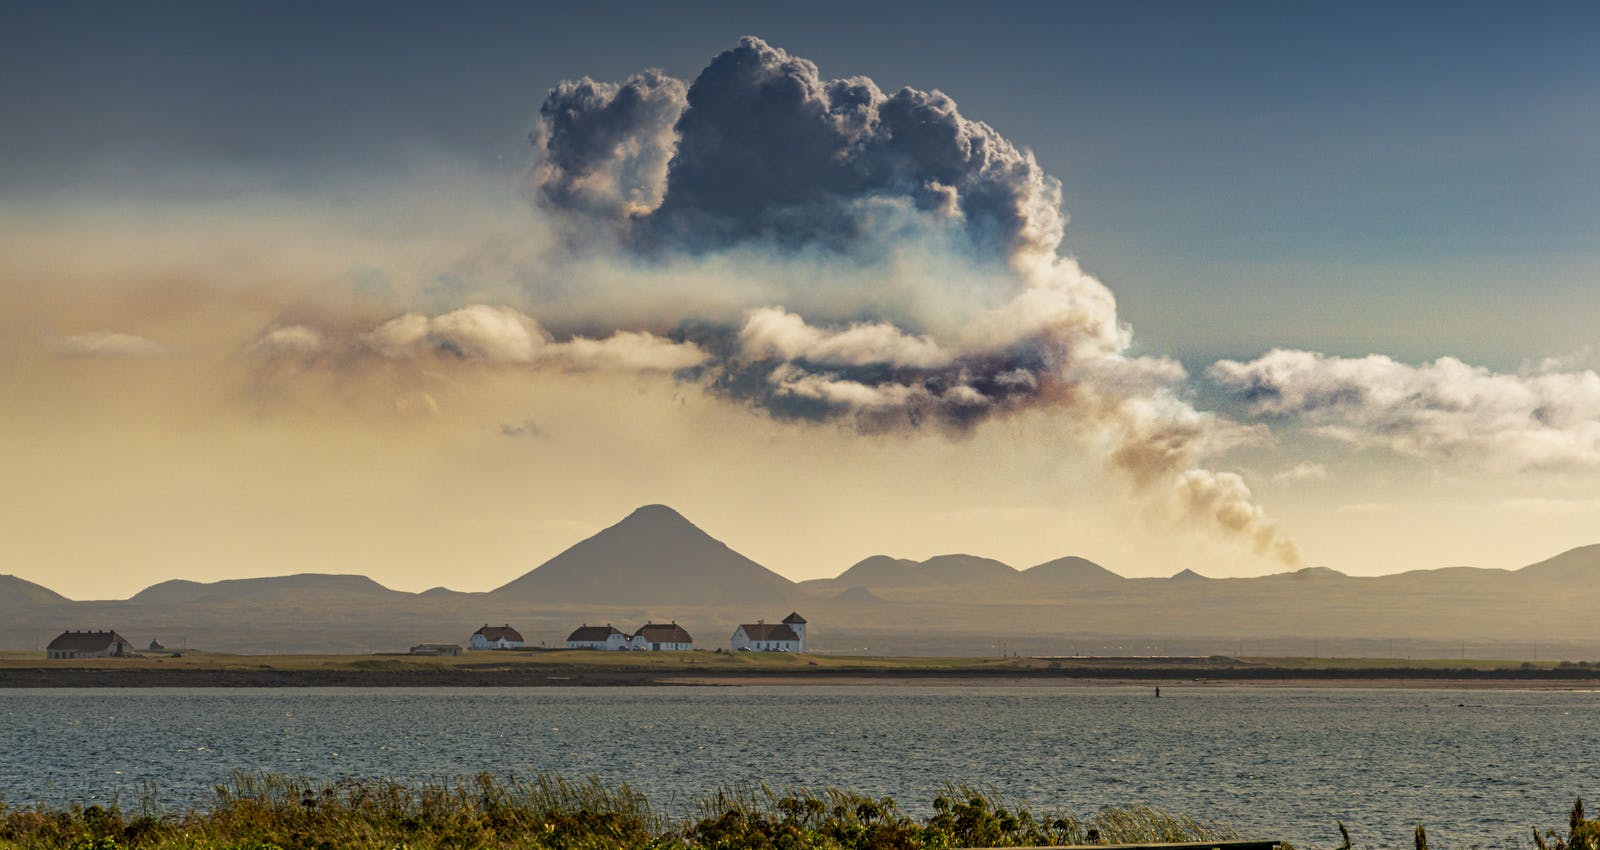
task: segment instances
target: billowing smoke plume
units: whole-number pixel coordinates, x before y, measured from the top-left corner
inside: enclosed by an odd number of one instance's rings
[[[1059,252],[1065,224],[1060,183],[988,124],[968,119],[944,93],[905,88],[888,95],[867,78],[824,80],[815,65],[751,37],[713,60],[690,85],[653,70],[616,85],[584,79],[551,89],[532,137],[539,157],[531,178],[540,205],[571,236],[525,287],[523,311],[477,303],[434,314],[410,313],[333,340],[345,356],[480,363],[485,368],[602,368],[668,370],[718,396],[786,421],[839,423],[876,435],[927,427],[959,435],[997,416],[1049,410],[1087,446],[1103,447],[1109,466],[1170,511],[1292,563],[1298,556],[1238,476],[1199,469],[1201,460],[1260,434],[1197,411],[1178,395],[1187,375],[1174,360],[1134,356],[1111,291]],[[286,326],[257,343],[264,352],[322,352],[329,339]]]
[[[1111,441],[1110,462],[1147,492],[1164,494],[1179,511],[1292,563],[1299,555],[1252,499],[1241,478],[1196,468],[1202,456],[1225,447],[1230,429],[1179,400],[1174,389],[1186,376],[1173,360],[1132,357],[1109,290],[1058,253],[1064,226],[1060,183],[989,125],[965,117],[944,93],[905,88],[888,95],[866,77],[824,80],[814,64],[749,37],[715,58],[687,88],[653,71],[613,87],[586,80],[552,89],[534,136],[543,163],[534,176],[548,206],[607,223],[634,254],[663,261],[755,245],[789,256],[819,252],[865,264],[880,263],[901,243],[937,246],[962,263],[1005,270],[1000,283],[969,300],[947,299],[948,283],[928,281],[917,296],[935,304],[977,305],[969,314],[934,331],[911,310],[885,317],[874,292],[864,289],[831,304],[828,319],[812,321],[798,309],[812,293],[792,291],[783,302],[750,304],[736,328],[687,314],[675,335],[708,352],[709,360],[693,373],[714,391],[785,419],[845,421],[869,433],[925,426],[961,431],[997,415],[1039,407],[1057,409],[1091,440]]]
[[[621,218],[645,213],[659,205],[668,162],[676,143],[672,125],[685,106],[685,83],[656,71],[647,71],[620,85],[600,83],[587,79],[563,83],[551,91],[540,113],[541,119],[533,141],[543,152],[536,179],[545,198],[558,207],[581,210],[605,217]]]
[[[638,76],[619,87],[584,81],[557,86],[546,101],[535,138],[546,163],[537,176],[544,196],[558,207],[623,216],[640,243],[704,250],[754,238],[797,249],[822,244],[849,250],[886,237],[882,230],[896,211],[909,208],[932,222],[945,221],[968,237],[974,246],[1001,255],[1023,252],[1053,256],[1064,227],[1059,182],[1041,171],[1030,152],[1021,151],[986,124],[964,118],[945,94],[906,88],[887,96],[868,78],[822,80],[814,64],[749,37],[714,59],[688,89],[654,71]],[[658,167],[670,151],[670,166]]]

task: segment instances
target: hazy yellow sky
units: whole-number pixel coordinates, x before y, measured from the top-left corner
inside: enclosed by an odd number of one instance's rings
[[[119,598],[170,577],[204,580],[310,571],[364,573],[396,589],[491,590],[645,503],[666,503],[741,552],[795,580],[834,576],[866,555],[984,554],[1020,568],[1075,553],[1125,575],[1248,576],[1317,564],[1361,575],[1462,564],[1513,568],[1600,539],[1600,264],[1592,96],[1600,71],[1592,46],[1559,20],[1354,14],[1282,30],[1243,11],[1155,6],[1166,28],[1119,5],[1038,8],[1060,26],[994,19],[975,31],[863,11],[847,34],[788,7],[710,13],[697,23],[655,9],[603,24],[616,38],[571,39],[526,8],[485,9],[471,22],[412,8],[381,21],[343,12],[299,23],[307,39],[257,45],[254,7],[104,13],[91,23],[38,4],[0,8],[0,78],[0,143],[0,567],[76,598]]]
[[[864,434],[847,425],[782,422],[669,374],[436,358],[418,362],[272,365],[252,352],[266,333],[294,322],[369,328],[393,317],[434,270],[467,266],[507,232],[535,225],[513,192],[485,189],[477,211],[433,208],[420,177],[417,196],[362,199],[332,213],[276,197],[240,204],[110,211],[62,205],[41,216],[8,215],[0,239],[0,410],[1,568],[76,598],[120,598],[169,577],[205,580],[306,571],[359,572],[399,589],[490,590],[645,503],[666,502],[739,551],[795,580],[831,576],[870,553],[919,558],[952,551],[994,556],[1021,568],[1066,554],[1081,554],[1126,575],[1166,575],[1187,567],[1218,576],[1261,574],[1286,568],[1203,525],[1176,520],[1142,498],[1056,410],[1037,410],[983,424],[971,433]],[[1516,566],[1593,539],[1600,523],[1594,472],[1489,473],[1466,460],[1442,465],[1296,438],[1234,452],[1227,458],[1315,563],[1363,574],[1456,564]],[[363,288],[373,268],[389,269],[385,288]]]

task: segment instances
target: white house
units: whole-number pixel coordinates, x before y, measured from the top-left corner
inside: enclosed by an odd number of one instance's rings
[[[806,652],[806,620],[795,611],[778,624],[758,623],[740,625],[730,640],[731,650]]]
[[[580,649],[615,650],[628,648],[629,637],[610,624],[603,626],[592,626],[584,624],[572,632],[567,639],[566,644],[567,648]]]
[[[636,631],[629,642],[629,648],[635,650],[664,651],[688,651],[693,649],[693,640],[689,633],[674,622],[669,624],[659,624],[647,623]]]
[[[64,659],[102,657],[124,657],[134,650],[129,642],[114,631],[68,631],[55,638],[47,647],[47,657],[53,659]]]
[[[519,648],[524,646],[523,637],[514,629],[507,625],[495,627],[485,624],[470,637],[469,648],[474,650]]]

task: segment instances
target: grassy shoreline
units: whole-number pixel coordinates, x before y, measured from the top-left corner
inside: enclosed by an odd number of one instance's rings
[[[926,848],[1020,847],[1226,840],[1242,838],[1230,827],[1145,806],[1108,808],[1086,815],[1015,805],[972,786],[947,786],[921,818],[906,814],[893,798],[875,798],[838,788],[776,790],[765,785],[725,789],[680,807],[681,814],[671,815],[625,784],[608,785],[592,778],[574,782],[553,774],[503,779],[487,774],[439,783],[408,785],[379,780],[347,779],[329,782],[275,774],[237,772],[213,789],[210,804],[181,812],[161,811],[151,790],[133,811],[118,806],[9,807],[0,799],[0,848],[23,850],[178,850],[276,850],[502,848],[509,850],[612,850],[616,848],[657,848],[661,850],[922,850]],[[1600,821],[1586,818],[1581,798],[1571,809],[1566,830],[1533,828],[1526,846],[1532,850],[1593,850],[1600,845]],[[1429,850],[1425,827],[1418,825],[1410,837],[1417,850]],[[1295,850],[1282,836],[1252,835],[1249,840],[1280,841],[1284,850]],[[1345,850],[1353,844],[1343,824],[1336,824]]]
[[[885,658],[774,653],[625,653],[574,650],[524,652],[472,652],[455,658],[399,655],[232,655],[203,653],[111,659],[48,660],[40,653],[0,652],[0,688],[85,687],[480,687],[906,683],[952,680],[999,683],[1197,683],[1324,686],[1513,687],[1600,688],[1600,666],[1499,661],[1276,658]]]
[[[215,788],[209,807],[167,814],[146,799],[135,813],[116,806],[0,809],[0,847],[28,850],[90,850],[196,848],[204,850],[323,850],[327,848],[560,848],[570,850],[610,848],[824,850],[915,850],[919,848],[994,847],[1228,839],[1237,836],[1228,828],[1144,806],[1104,810],[1085,816],[1017,807],[975,788],[953,785],[932,802],[932,814],[921,819],[907,815],[892,798],[872,798],[842,789],[726,789],[684,807],[685,815],[669,816],[630,787],[542,774],[529,780],[482,775],[443,783],[408,786],[386,781],[350,779],[330,783],[273,774],[237,773]]]

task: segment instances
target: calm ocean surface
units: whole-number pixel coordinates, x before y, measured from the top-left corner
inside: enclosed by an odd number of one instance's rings
[[[703,688],[0,690],[0,797],[11,804],[137,801],[142,783],[153,782],[168,809],[207,801],[209,786],[235,770],[262,770],[321,777],[364,776],[406,781],[442,779],[479,772],[530,775],[541,770],[629,783],[660,803],[682,802],[727,784],[836,785],[894,798],[920,815],[945,782],[985,783],[1010,800],[1078,812],[1142,802],[1231,825],[1247,836],[1286,838],[1300,845],[1336,846],[1335,820],[1344,820],[1362,847],[1410,847],[1412,826],[1425,822],[1436,847],[1527,847],[1530,826],[1560,827],[1576,794],[1600,804],[1600,692],[1293,689],[1164,686],[1159,700],[1148,687],[897,685]]]

